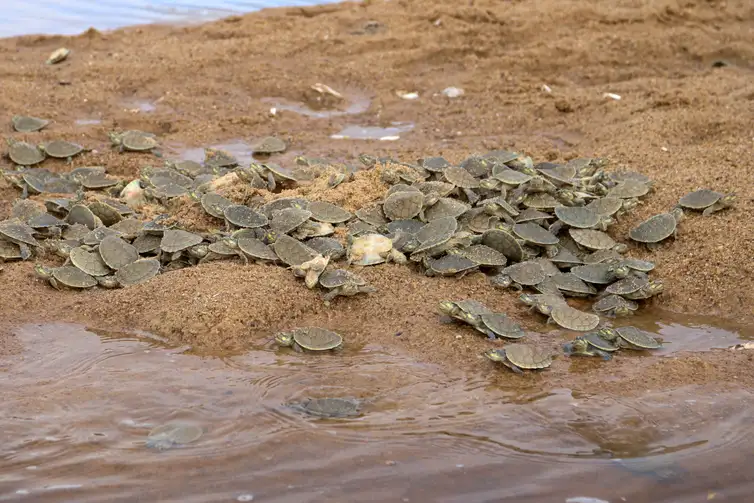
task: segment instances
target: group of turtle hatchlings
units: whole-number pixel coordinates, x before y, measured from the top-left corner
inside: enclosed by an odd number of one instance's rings
[[[0,222],[0,261],[24,260],[50,253],[66,259],[60,267],[35,266],[35,274],[57,288],[126,287],[147,281],[156,275],[214,260],[232,259],[282,265],[304,281],[307,288],[322,288],[324,299],[377,292],[349,266],[365,267],[390,262],[416,267],[428,276],[460,276],[478,271],[487,274],[493,287],[534,290],[520,295],[520,300],[562,328],[587,333],[566,346],[569,354],[605,356],[623,345],[651,349],[655,345],[630,333],[600,329],[601,317],[627,316],[639,308],[638,302],[663,292],[663,281],[648,276],[655,264],[623,255],[629,247],[609,234],[610,226],[638,206],[652,189],[652,181],[640,173],[622,170],[608,172],[605,158],[577,158],[562,164],[543,162],[536,164],[525,154],[499,150],[472,156],[455,165],[441,157],[424,158],[412,163],[361,154],[359,167],[300,156],[292,168],[258,160],[244,167],[228,152],[206,147],[204,161],[159,161],[163,165],[142,167],[138,178],[126,181],[108,174],[104,166],[79,166],[62,173],[37,166],[50,157],[72,161],[88,149],[60,139],[40,145],[10,137],[6,155],[18,168],[2,172],[5,178],[23,191],[8,220]],[[652,249],[674,236],[685,211],[700,211],[706,216],[734,205],[736,195],[701,189],[685,195],[673,209],[650,217],[630,230],[629,239]],[[330,189],[349,182],[357,169],[376,169],[387,188],[383,199],[352,211],[325,200],[278,196],[279,190],[322,180]],[[519,339],[524,329],[507,317],[469,299],[441,303],[441,311],[492,338]],[[542,368],[549,360],[525,344],[487,352],[488,357],[516,368]],[[155,134],[135,130],[110,133],[109,142],[122,153],[151,152],[160,145]],[[195,232],[170,213],[176,198],[193,203],[218,224],[211,232]],[[14,131],[28,135],[49,126],[50,120],[18,115],[11,120]],[[286,150],[285,142],[269,136],[253,143],[253,153],[268,156]],[[566,297],[593,298],[592,313],[569,306]],[[145,221],[139,211],[147,204],[164,206],[164,213]],[[241,202],[226,195],[239,186],[249,187],[255,195]],[[293,343],[307,349],[305,344],[293,336]]]

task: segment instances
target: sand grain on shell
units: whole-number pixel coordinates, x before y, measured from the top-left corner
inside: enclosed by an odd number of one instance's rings
[[[0,60],[5,72],[0,110],[52,119],[54,124],[32,137],[39,142],[60,138],[96,149],[75,159],[75,166],[106,165],[115,176],[134,177],[145,164],[160,164],[145,154],[123,155],[109,149],[106,132],[112,128],[154,131],[163,142],[197,147],[276,134],[288,143],[290,151],[355,163],[360,152],[412,161],[426,155],[443,155],[455,163],[472,153],[497,148],[519,149],[540,160],[562,161],[581,156],[608,156],[618,165],[643,172],[655,180],[655,193],[614,228],[619,237],[650,215],[670,209],[684,193],[702,187],[738,192],[739,206],[707,218],[692,213],[679,227],[678,237],[653,254],[634,246],[630,254],[658,262],[656,274],[665,280],[666,292],[654,303],[669,310],[712,314],[754,323],[754,219],[749,218],[754,208],[754,163],[751,118],[754,114],[754,50],[749,43],[754,7],[742,0],[721,4],[693,1],[678,5],[642,0],[616,7],[614,2],[548,1],[514,3],[485,0],[463,5],[447,0],[420,0],[272,10],[191,27],[150,26],[101,33],[91,30],[75,38],[32,36],[0,40]],[[321,323],[342,329],[355,344],[371,342],[402,347],[423,359],[485,372],[502,384],[512,378],[479,356],[491,343],[464,328],[441,323],[434,306],[443,297],[471,296],[507,311],[533,330],[544,331],[541,321],[516,307],[515,294],[492,290],[477,274],[460,280],[427,278],[391,264],[362,271],[381,291],[373,296],[338,299],[330,308],[282,268],[216,263],[163,275],[146,284],[118,291],[57,292],[33,279],[30,263],[5,264],[0,309],[6,323],[45,318],[134,327],[207,348],[238,347],[261,341],[269,332],[297,323]],[[620,357],[609,366],[597,361],[558,359],[548,373],[527,376],[531,381],[607,390],[609,377],[647,387],[664,387],[676,382],[718,382],[735,377],[742,382],[754,383],[750,357],[743,351],[661,359]],[[266,96],[299,102],[316,81],[341,89],[358,89],[373,97],[370,108],[361,115],[316,119],[283,110],[271,117]],[[281,193],[331,201],[352,210],[382,196],[377,173],[369,173],[330,192],[310,187]],[[329,135],[352,123],[388,127],[392,121],[413,121],[417,126],[395,143],[330,141]],[[180,219],[200,230],[217,225],[186,198],[175,208]],[[7,216],[18,190],[0,180],[0,217]],[[74,50],[68,61],[54,67],[42,64],[49,53],[63,44]],[[362,36],[351,33],[371,19],[386,25],[380,33]],[[124,103],[142,100],[157,103],[152,112],[133,112]],[[556,348],[566,335],[533,336],[532,341]],[[464,88],[465,96],[451,100],[438,94],[449,85]],[[395,89],[416,89],[421,99],[406,102],[395,95]],[[261,195],[246,190],[228,195],[241,203]],[[44,166],[57,172],[71,168],[63,161],[48,161]],[[77,118],[102,116],[102,124],[76,125]],[[713,68],[712,61],[727,59],[733,66]],[[621,101],[603,98],[606,92],[622,95]],[[0,352],[14,343],[5,336]]]

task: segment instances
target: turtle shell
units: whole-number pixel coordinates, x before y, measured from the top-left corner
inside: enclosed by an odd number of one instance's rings
[[[237,227],[250,228],[256,228],[264,226],[268,224],[268,219],[264,214],[260,213],[245,205],[231,205],[224,208],[223,213],[226,220]]]
[[[600,219],[598,214],[594,210],[584,207],[575,206],[575,207],[562,206],[555,208],[555,214],[562,222],[570,227],[584,229],[592,228],[598,224]]]
[[[127,265],[116,271],[115,276],[121,286],[129,286],[145,282],[157,275],[160,270],[160,263],[157,259],[149,258],[142,258]]]
[[[451,166],[449,162],[445,158],[441,157],[430,157],[419,160],[419,164],[428,171],[438,173]]]
[[[120,236],[119,232],[113,229],[105,227],[99,227],[91,231],[88,231],[81,239],[81,244],[89,246],[95,246],[99,244],[105,237],[112,236]]]
[[[552,355],[548,352],[542,350],[530,345],[522,344],[512,344],[504,347],[505,357],[513,364],[518,367],[525,369],[542,369],[550,366],[552,362]]]
[[[520,212],[516,220],[517,223],[544,221],[551,219],[553,216],[547,213],[541,211],[534,208],[528,208],[521,212]]]
[[[348,283],[352,283],[358,285],[364,285],[367,283],[362,278],[344,269],[333,269],[324,271],[320,276],[319,281],[322,287],[330,289],[342,286]]]
[[[135,239],[140,233],[143,227],[143,222],[135,218],[126,218],[117,223],[113,224],[110,229],[120,233],[121,236],[125,239]]]
[[[91,230],[94,230],[98,225],[101,222],[88,207],[82,204],[74,204],[71,208],[65,220],[70,224],[80,224],[84,225]]]
[[[160,247],[163,252],[171,254],[183,250],[201,243],[203,240],[202,236],[183,230],[169,229],[164,231],[160,244]]]
[[[629,276],[629,277],[622,279],[611,284],[605,289],[606,293],[611,294],[622,295],[620,296],[631,294],[639,290],[649,284],[649,279],[642,276]]]
[[[645,243],[657,243],[671,236],[675,232],[677,224],[675,215],[668,213],[662,213],[651,217],[629,231],[629,237],[635,241]]]
[[[249,146],[254,153],[265,154],[269,154],[283,152],[285,151],[287,147],[284,141],[275,137],[268,136],[255,141]]]
[[[98,249],[103,262],[111,269],[117,270],[139,259],[139,254],[136,248],[119,237],[110,235],[101,241]]]
[[[42,246],[33,236],[34,230],[33,228],[17,219],[12,219],[0,222],[0,237],[4,238],[12,242],[19,244],[23,244],[31,246]]]
[[[497,165],[493,167],[492,173],[492,177],[508,185],[518,186],[531,180],[533,176],[509,168],[504,165]]]
[[[615,294],[608,294],[593,304],[592,308],[595,312],[600,313],[611,311],[615,309],[624,307],[634,311],[639,307],[637,303]]]
[[[131,130],[123,133],[119,136],[120,144],[126,149],[132,151],[148,151],[158,146],[158,143],[155,138],[154,134],[144,132],[135,130]]]
[[[81,153],[85,150],[83,146],[71,142],[60,140],[55,140],[44,144],[43,149],[49,157],[65,159]]]
[[[448,254],[436,259],[432,258],[427,259],[427,266],[433,273],[445,276],[452,276],[478,266],[478,264],[471,260],[463,256],[456,254]]]
[[[331,223],[333,224],[345,222],[351,219],[354,216],[349,212],[337,205],[324,201],[314,201],[309,204],[309,210],[312,214],[311,218],[320,222]]]
[[[350,264],[365,266],[370,265],[374,265],[385,262],[387,255],[393,247],[392,239],[379,234],[366,234],[353,238],[347,251]]]
[[[550,210],[563,205],[552,195],[545,192],[530,194],[523,200],[523,205],[529,208],[534,208],[542,210]]]
[[[360,411],[361,402],[355,399],[343,398],[308,398],[300,403],[291,405],[292,407],[313,416],[325,418],[341,418],[355,416],[359,415]]]
[[[648,183],[636,180],[627,179],[618,183],[615,187],[611,188],[607,193],[607,197],[612,197],[624,199],[633,198],[637,198],[645,195],[649,192],[650,188]]]
[[[595,294],[596,290],[574,274],[569,272],[569,273],[560,272],[552,277],[559,290],[565,294],[571,294],[588,295]]]
[[[464,312],[470,314],[474,316],[479,316],[483,314],[492,314],[492,311],[488,308],[482,303],[478,301],[471,299],[465,299],[458,301],[454,302],[455,306]]]
[[[232,201],[216,193],[211,192],[204,194],[201,198],[201,205],[208,214],[214,217],[223,219],[225,218],[224,213],[225,208],[233,205]]]
[[[611,249],[616,246],[616,242],[606,233],[598,230],[587,229],[569,228],[569,234],[574,241],[581,246],[590,250],[594,250]]]
[[[605,249],[603,250],[597,250],[583,257],[583,262],[586,264],[596,264],[608,262],[609,263],[620,261],[622,260],[621,255],[616,251],[612,249]]]
[[[460,217],[470,209],[469,205],[456,199],[452,198],[441,197],[431,206],[425,209],[425,220],[428,222],[442,218],[450,217],[455,219]]]
[[[31,116],[14,116],[12,119],[12,126],[17,132],[26,133],[37,132],[49,125],[51,121]]]
[[[332,331],[323,328],[315,327],[307,327],[293,330],[293,337],[296,343],[303,348],[308,350],[317,351],[329,350],[334,349],[341,345],[343,340],[340,335]]]
[[[638,259],[630,258],[625,258],[620,261],[619,265],[625,266],[636,271],[645,272],[650,272],[655,268],[655,264],[652,262]]]
[[[424,195],[418,190],[416,191],[401,191],[393,193],[386,198],[383,204],[383,211],[386,217],[390,220],[395,220],[410,219],[418,215],[422,209],[424,200]]]
[[[312,259],[319,254],[314,250],[292,237],[282,233],[273,244],[273,249],[282,262],[289,266],[297,266]]]
[[[487,199],[479,204],[484,204],[486,210],[490,205],[494,205],[499,208],[512,217],[516,217],[520,216],[521,212],[516,208],[506,201],[505,198],[499,196],[493,198]]]
[[[88,209],[98,218],[99,218],[103,225],[110,226],[119,222],[122,220],[122,215],[116,208],[102,201],[95,201],[89,204]]]
[[[230,153],[221,149],[206,147],[204,150],[205,157],[204,161],[205,165],[214,168],[226,168],[238,165],[237,159]]]
[[[69,257],[72,264],[90,276],[104,276],[110,274],[111,272],[109,268],[97,251],[89,251],[86,247],[80,246],[75,248],[71,249]]]
[[[603,351],[612,352],[616,351],[620,348],[618,345],[610,341],[604,340],[598,333],[592,332],[579,337],[584,340],[594,347]]]
[[[570,272],[578,278],[586,282],[599,285],[612,283],[614,281],[615,277],[612,271],[612,266],[605,263],[601,263],[597,264],[592,264],[573,267],[571,268]]]
[[[526,222],[524,223],[516,223],[513,227],[513,232],[520,238],[530,243],[538,245],[553,245],[558,243],[559,239],[547,230],[537,224],[530,222]]]
[[[663,346],[649,333],[632,326],[627,326],[615,329],[619,336],[627,342],[633,347],[641,349],[658,349]]]
[[[186,423],[170,423],[158,426],[151,430],[147,437],[146,446],[152,448],[162,450],[167,449],[175,445],[184,445],[198,440],[203,434],[203,429],[199,426]]]
[[[483,244],[503,254],[510,260],[517,262],[523,260],[524,254],[523,248],[517,239],[509,233],[498,229],[491,229],[484,232],[482,236],[482,244]]]
[[[594,329],[599,325],[600,319],[597,315],[581,311],[571,307],[566,303],[553,306],[551,317],[554,322],[565,329],[577,331],[589,331]]]
[[[583,261],[567,248],[563,246],[559,246],[556,254],[550,259],[554,264],[564,266],[570,266],[583,264]]]
[[[447,241],[456,231],[458,226],[457,219],[450,217],[444,217],[432,221],[426,224],[417,232],[415,236],[419,243],[426,243],[432,240],[436,241],[442,237],[447,237]]]
[[[441,198],[448,196],[455,188],[455,186],[449,183],[437,180],[417,183],[413,186],[422,192],[426,196],[434,196]]]
[[[13,162],[22,166],[29,166],[41,163],[45,158],[45,152],[30,143],[19,141],[11,141],[9,145],[8,155]]]
[[[723,196],[723,194],[709,189],[700,189],[685,195],[679,201],[679,205],[684,208],[698,210],[702,210],[718,202]]]
[[[146,234],[142,233],[136,237],[133,242],[133,246],[137,249],[138,253],[142,254],[149,253],[153,252],[159,249],[162,237],[157,235],[151,234]]]
[[[620,210],[623,204],[623,200],[616,197],[604,197],[593,200],[588,205],[587,203],[586,208],[603,217],[612,216]]]
[[[278,257],[270,246],[258,239],[249,237],[242,237],[237,240],[238,248],[246,255],[253,259],[274,261],[278,261]]]
[[[502,313],[484,313],[480,315],[480,319],[485,327],[497,336],[509,339],[518,339],[524,337],[525,333],[522,327],[517,323],[512,320],[506,315]]]
[[[270,229],[275,232],[281,234],[286,234],[293,231],[309,219],[312,215],[311,211],[292,207],[274,211],[273,210],[272,217],[269,223]]]
[[[20,247],[18,244],[8,241],[4,239],[0,239],[0,262],[4,261],[15,260],[19,260],[23,258]]]
[[[63,266],[53,269],[52,270],[52,277],[60,284],[69,288],[83,289],[93,287],[98,284],[95,278],[76,267],[72,266]]]
[[[516,283],[523,286],[530,286],[535,285],[543,281],[546,276],[541,264],[531,261],[525,261],[509,266],[502,270],[502,273],[508,275]]]
[[[335,261],[345,255],[345,249],[341,243],[337,239],[325,237],[317,237],[307,240],[305,244],[320,254],[326,257],[328,256]]]
[[[492,266],[497,267],[506,265],[507,259],[504,254],[488,246],[482,244],[478,244],[462,249],[458,253],[480,266]]]
[[[370,205],[355,211],[355,215],[361,220],[373,226],[379,226],[387,224],[388,220],[386,219],[381,205]]]
[[[468,170],[461,167],[450,166],[443,170],[443,175],[446,181],[454,185],[454,186],[466,189],[474,189],[479,187],[479,180],[471,174]]]

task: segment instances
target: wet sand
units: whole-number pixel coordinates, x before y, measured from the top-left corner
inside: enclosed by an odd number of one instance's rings
[[[174,149],[246,141],[273,133],[289,142],[288,163],[297,152],[353,162],[360,151],[412,160],[427,155],[443,155],[453,161],[497,147],[525,151],[537,160],[561,161],[584,156],[603,156],[655,179],[655,193],[615,229],[618,236],[646,217],[670,207],[685,193],[700,187],[738,192],[738,207],[707,218],[691,214],[681,225],[678,238],[652,254],[634,247],[630,255],[654,260],[667,289],[653,304],[660,309],[733,320],[751,335],[754,322],[754,223],[752,219],[754,164],[751,118],[754,114],[753,50],[748,43],[754,9],[747,2],[626,3],[616,7],[614,2],[479,2],[459,8],[453,1],[345,4],[266,11],[193,27],[137,27],[106,33],[91,30],[77,37],[28,37],[0,40],[0,60],[4,73],[0,108],[9,116],[22,113],[54,119],[54,125],[31,137],[35,142],[62,137],[98,150],[77,158],[74,165],[106,165],[112,174],[132,178],[142,166],[160,161],[140,155],[120,155],[109,150],[106,132],[115,128],[149,130]],[[329,307],[282,268],[218,262],[166,274],[145,284],[117,291],[57,292],[33,279],[31,263],[5,264],[0,312],[5,330],[0,352],[18,351],[9,327],[30,320],[75,321],[102,328],[139,328],[209,352],[243,349],[264,341],[273,331],[295,325],[320,323],[345,333],[351,345],[376,344],[406,350],[420,360],[478,373],[503,386],[532,384],[625,394],[648,389],[669,389],[686,383],[724,388],[731,383],[754,385],[751,351],[717,351],[669,356],[619,356],[609,366],[595,361],[558,359],[551,371],[518,379],[481,358],[479,352],[493,344],[471,332],[443,322],[435,307],[441,298],[474,297],[517,318],[532,331],[531,341],[556,348],[569,334],[537,335],[550,329],[517,305],[515,293],[494,291],[479,274],[458,280],[426,278],[401,266],[378,266],[362,272],[380,291],[373,296],[338,299]],[[365,113],[319,118],[284,110],[271,117],[268,98],[296,103],[316,81],[371,102]],[[349,125],[390,127],[393,122],[412,122],[416,126],[395,142],[334,141],[328,137]],[[351,208],[380,198],[385,189],[372,173],[361,173],[355,182],[323,196]],[[74,51],[68,61],[53,67],[42,64],[50,52],[63,44]],[[0,217],[5,217],[18,190],[0,180]],[[465,89],[463,97],[450,99],[438,94],[449,85]],[[418,91],[420,98],[409,102],[396,96],[396,90]],[[44,166],[61,171],[70,167],[49,160]],[[382,25],[372,32],[362,29],[370,19]],[[198,214],[186,203],[185,220]],[[603,97],[605,92],[619,94],[620,100]],[[729,66],[712,66],[721,59]]]

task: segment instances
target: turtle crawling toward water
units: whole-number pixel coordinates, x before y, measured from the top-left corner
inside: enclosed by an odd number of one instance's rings
[[[709,216],[715,212],[732,207],[735,203],[736,199],[736,195],[732,193],[728,194],[724,194],[708,189],[701,189],[692,192],[682,197],[679,201],[679,206],[685,209],[701,211],[703,216]]]
[[[306,327],[277,333],[274,337],[276,342],[281,346],[290,347],[299,352],[303,350],[314,351],[326,351],[335,349],[340,347],[343,340],[341,335],[326,329],[317,327]]]
[[[493,361],[502,363],[513,371],[518,374],[523,374],[522,368],[531,370],[547,368],[552,364],[552,355],[548,352],[526,344],[510,344],[501,349],[489,349],[482,354]]]

